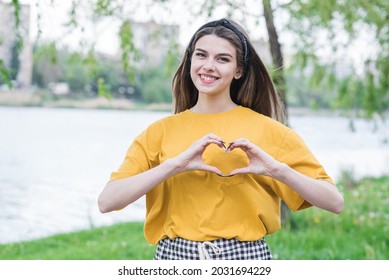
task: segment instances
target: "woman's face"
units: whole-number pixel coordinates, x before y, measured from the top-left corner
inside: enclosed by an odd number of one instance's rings
[[[192,81],[199,92],[199,94],[216,95],[225,94],[230,94],[230,85],[234,77],[237,79],[241,76],[241,71],[237,66],[236,49],[229,41],[215,35],[205,35],[196,42],[191,62],[191,68],[190,72]]]

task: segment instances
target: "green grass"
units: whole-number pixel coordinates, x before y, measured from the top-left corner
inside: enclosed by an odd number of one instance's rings
[[[313,207],[309,209],[292,214],[289,222],[278,232],[266,237],[267,241],[275,259],[289,260],[318,259],[343,259],[360,260],[364,259],[383,260],[389,260],[389,197],[389,176],[375,179],[368,178],[352,184],[344,182],[339,182],[339,187],[345,198],[345,204],[344,211],[338,216]],[[0,245],[0,259],[13,259],[76,260],[106,260],[110,259],[139,260],[152,259],[156,247],[147,244],[143,235],[143,223],[133,222],[135,223],[126,223],[66,234],[62,234],[38,240]]]
[[[10,244],[4,245],[0,245],[0,259],[18,260],[16,259],[33,260],[39,259],[46,260],[84,260],[133,259],[143,260],[152,258],[156,247],[147,244],[143,235],[143,223],[137,222],[132,223],[126,223],[66,234],[61,234],[38,240]]]
[[[344,211],[338,216],[313,207],[293,214],[288,225],[274,234],[266,238],[270,248],[277,259],[349,259],[354,260],[389,259],[389,177],[380,178],[366,178],[355,184],[346,184],[339,183],[339,187],[345,199]]]

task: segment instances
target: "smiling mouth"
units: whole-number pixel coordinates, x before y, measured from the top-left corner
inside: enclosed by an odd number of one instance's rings
[[[219,78],[212,76],[201,74],[200,73],[200,78],[205,81],[215,81],[219,79]]]

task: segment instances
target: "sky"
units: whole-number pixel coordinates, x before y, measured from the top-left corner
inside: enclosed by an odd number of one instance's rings
[[[38,31],[38,23],[37,18],[40,14],[40,27],[42,31],[41,36],[42,39],[53,39],[66,45],[77,46],[81,38],[89,38],[88,41],[96,41],[95,47],[98,51],[111,54],[117,54],[119,47],[117,32],[119,27],[119,23],[111,19],[101,21],[97,24],[91,24],[85,21],[84,24],[86,27],[84,33],[76,32],[68,33],[63,25],[68,18],[67,13],[70,10],[72,1],[46,0],[21,0],[22,3],[30,4],[31,10],[31,36],[32,40],[36,39]],[[203,24],[209,20],[205,17],[200,17],[192,18],[188,9],[186,0],[176,0],[174,5],[170,5],[171,11],[170,13],[162,11],[154,5],[148,11],[144,8],[138,9],[136,14],[131,16],[135,21],[144,22],[152,19],[159,23],[180,25],[179,43],[184,46],[189,42],[191,35]],[[254,21],[247,21],[245,26],[252,39],[258,39],[266,36],[266,31],[263,27],[261,32],[257,32],[260,28],[255,25]],[[261,10],[256,0],[249,0],[245,2],[250,6],[250,10],[259,14]],[[219,9],[213,19],[218,19],[226,15],[223,10]],[[86,7],[81,7],[80,11],[86,10],[89,0],[81,1]],[[250,33],[255,34],[263,33],[263,36],[251,36]],[[143,0],[144,4],[153,0]],[[39,5],[39,10],[36,6]]]

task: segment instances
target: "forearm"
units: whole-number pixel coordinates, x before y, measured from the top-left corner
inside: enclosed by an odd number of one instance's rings
[[[98,203],[99,208],[102,213],[110,212],[119,209],[123,208],[137,200],[165,180],[183,171],[175,160],[167,160],[160,165],[142,173],[126,178],[109,182],[99,196]]]
[[[293,189],[303,197],[308,202],[315,206],[331,212],[339,214],[342,210],[344,202],[343,196],[340,193],[336,187],[327,181],[323,180],[314,179],[307,176],[291,168],[288,165],[280,163],[272,172],[272,177],[284,183]]]
[[[158,166],[144,172],[124,179],[112,181],[108,183],[99,197],[98,202],[100,211],[104,213],[124,208],[144,195],[162,182],[173,176],[186,171],[195,170],[201,170],[213,172],[220,174],[220,170],[216,167],[205,164],[202,159],[202,154],[208,145],[213,144],[221,146],[221,138],[211,133],[210,133],[193,143],[188,149],[177,156],[167,160]]]

